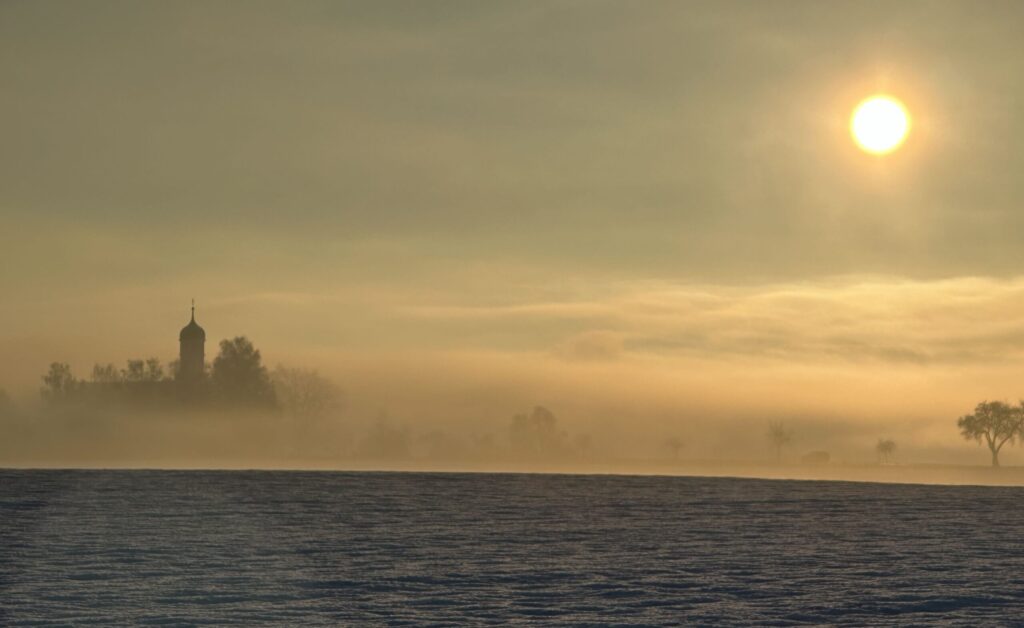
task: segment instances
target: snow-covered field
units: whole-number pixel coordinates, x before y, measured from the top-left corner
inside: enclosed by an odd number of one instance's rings
[[[802,624],[1014,623],[1024,615],[1024,490],[1014,488],[617,476],[373,473],[111,471],[0,471],[0,624],[291,624],[295,625],[452,624]]]

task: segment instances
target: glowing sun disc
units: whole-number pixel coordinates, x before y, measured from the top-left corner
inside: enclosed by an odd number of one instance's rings
[[[896,149],[905,141],[910,129],[910,118],[906,109],[900,101],[889,96],[879,95],[866,99],[856,107],[851,117],[850,130],[854,139],[863,150],[875,154],[886,154]]]

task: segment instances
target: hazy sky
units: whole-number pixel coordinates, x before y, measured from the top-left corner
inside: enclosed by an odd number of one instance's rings
[[[675,426],[694,416],[781,415],[921,427],[935,441],[956,440],[954,420],[982,398],[1018,398],[1024,357],[1024,116],[1024,5],[1018,2],[599,2],[50,2],[0,2],[0,291],[0,387],[31,392],[49,361],[67,360],[83,375],[93,363],[149,355],[173,359],[192,296],[211,340],[248,333],[270,361],[317,366],[335,375],[367,407],[386,406],[414,421],[422,416],[505,417],[535,403],[546,403],[575,425],[632,417]],[[898,95],[913,114],[913,132],[902,150],[881,159],[856,150],[846,128],[855,103],[878,90]]]

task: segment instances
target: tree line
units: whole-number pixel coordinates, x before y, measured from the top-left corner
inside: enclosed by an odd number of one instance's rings
[[[1006,444],[1024,440],[1024,400],[1015,405],[1000,401],[982,401],[975,407],[974,412],[960,417],[957,423],[962,437],[987,446],[991,455],[991,467],[1000,468],[999,453]],[[781,449],[793,440],[793,432],[786,429],[781,422],[771,422],[766,436],[776,451],[776,459],[781,460]],[[889,439],[879,439],[876,446],[879,462],[884,463],[891,462],[897,444]]]
[[[206,368],[199,381],[186,381],[179,376],[179,365],[177,359],[165,365],[157,358],[127,360],[123,369],[111,364],[95,364],[89,378],[77,379],[68,363],[54,361],[42,378],[41,398],[49,405],[56,406],[78,403],[123,403],[154,406],[167,404],[232,406],[276,410],[303,417],[319,417],[337,408],[342,400],[340,390],[315,370],[278,366],[272,372],[263,363],[261,353],[245,335],[220,341],[218,354]]]

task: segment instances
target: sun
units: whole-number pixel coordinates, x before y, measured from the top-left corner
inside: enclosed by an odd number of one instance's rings
[[[908,135],[910,128],[910,117],[904,105],[897,99],[887,95],[875,95],[861,102],[855,109],[851,117],[850,130],[854,139],[861,148],[867,152],[878,155],[890,153],[900,147]]]

